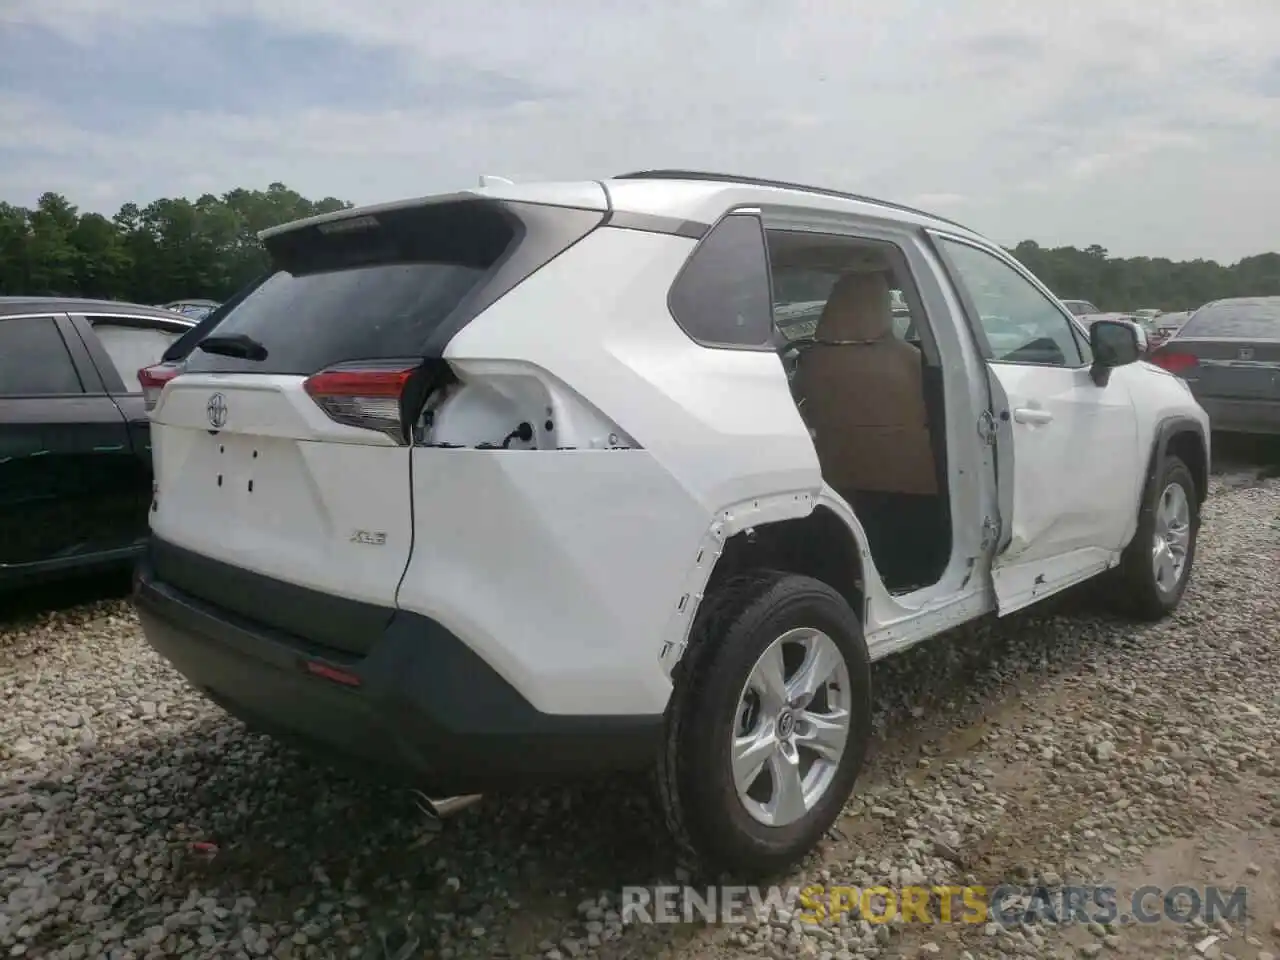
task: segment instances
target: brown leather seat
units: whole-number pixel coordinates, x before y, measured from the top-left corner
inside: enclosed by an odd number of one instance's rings
[[[937,495],[938,483],[924,395],[921,355],[917,348],[894,337],[889,282],[885,273],[845,274],[835,285],[815,330],[815,343],[799,358],[796,379],[806,421],[815,434],[815,443],[825,480],[842,495],[857,491],[923,496]]]

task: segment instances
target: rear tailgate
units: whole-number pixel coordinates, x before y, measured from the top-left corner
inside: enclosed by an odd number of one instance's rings
[[[1197,397],[1208,399],[1260,401],[1280,400],[1280,297],[1233,298],[1213,302],[1196,311],[1178,333],[1161,347],[1156,362],[1184,377]]]
[[[388,436],[332,422],[303,389],[304,377],[188,374],[170,383],[153,415],[153,453],[157,493],[150,526],[163,543],[212,560],[326,594],[390,607],[411,546],[408,450]],[[213,567],[180,559],[181,553],[156,550],[157,573],[176,587],[215,604],[289,632],[301,632],[301,624],[275,617],[278,612],[240,578],[215,575]],[[360,638],[311,636],[313,640],[344,649],[363,646]]]
[[[1180,351],[1193,353],[1198,361],[1195,371],[1186,376],[1197,396],[1227,399],[1280,400],[1280,341],[1180,339],[1175,341]]]

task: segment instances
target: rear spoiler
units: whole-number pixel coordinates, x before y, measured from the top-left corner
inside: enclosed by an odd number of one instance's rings
[[[480,186],[464,190],[335,211],[291,222],[263,230],[257,235],[261,241],[299,230],[364,217],[375,217],[382,213],[466,201],[486,201],[538,204],[607,213],[611,209],[607,192],[598,181],[538,182],[518,184],[508,178],[482,176]]]
[[[380,213],[402,210],[423,206],[450,202],[483,196],[472,190],[463,191],[344,209],[290,222],[265,229],[258,233],[258,240],[264,241],[272,237],[306,228],[348,219],[375,216]]]

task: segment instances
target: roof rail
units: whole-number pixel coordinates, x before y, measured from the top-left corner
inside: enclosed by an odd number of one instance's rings
[[[739,175],[676,169],[657,169],[626,173],[614,176],[613,179],[682,180],[709,182],[719,181],[737,184],[797,191],[876,205],[901,212],[930,218],[971,232],[969,228],[953,220],[912,207],[872,197],[808,185]]]

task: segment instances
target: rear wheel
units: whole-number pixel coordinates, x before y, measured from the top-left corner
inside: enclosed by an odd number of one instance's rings
[[[1116,600],[1125,610],[1142,619],[1155,621],[1169,615],[1179,603],[1188,583],[1194,561],[1200,517],[1195,483],[1186,464],[1177,456],[1167,456],[1159,466],[1154,482],[1147,491],[1134,538],[1125,550],[1113,584]]]
[[[766,570],[732,578],[709,595],[699,609],[669,710],[667,741],[659,771],[661,793],[671,832],[692,865],[714,871],[767,876],[796,863],[817,844],[842,810],[864,761],[870,730],[870,666],[860,624],[847,602],[829,586],[812,578]]]

